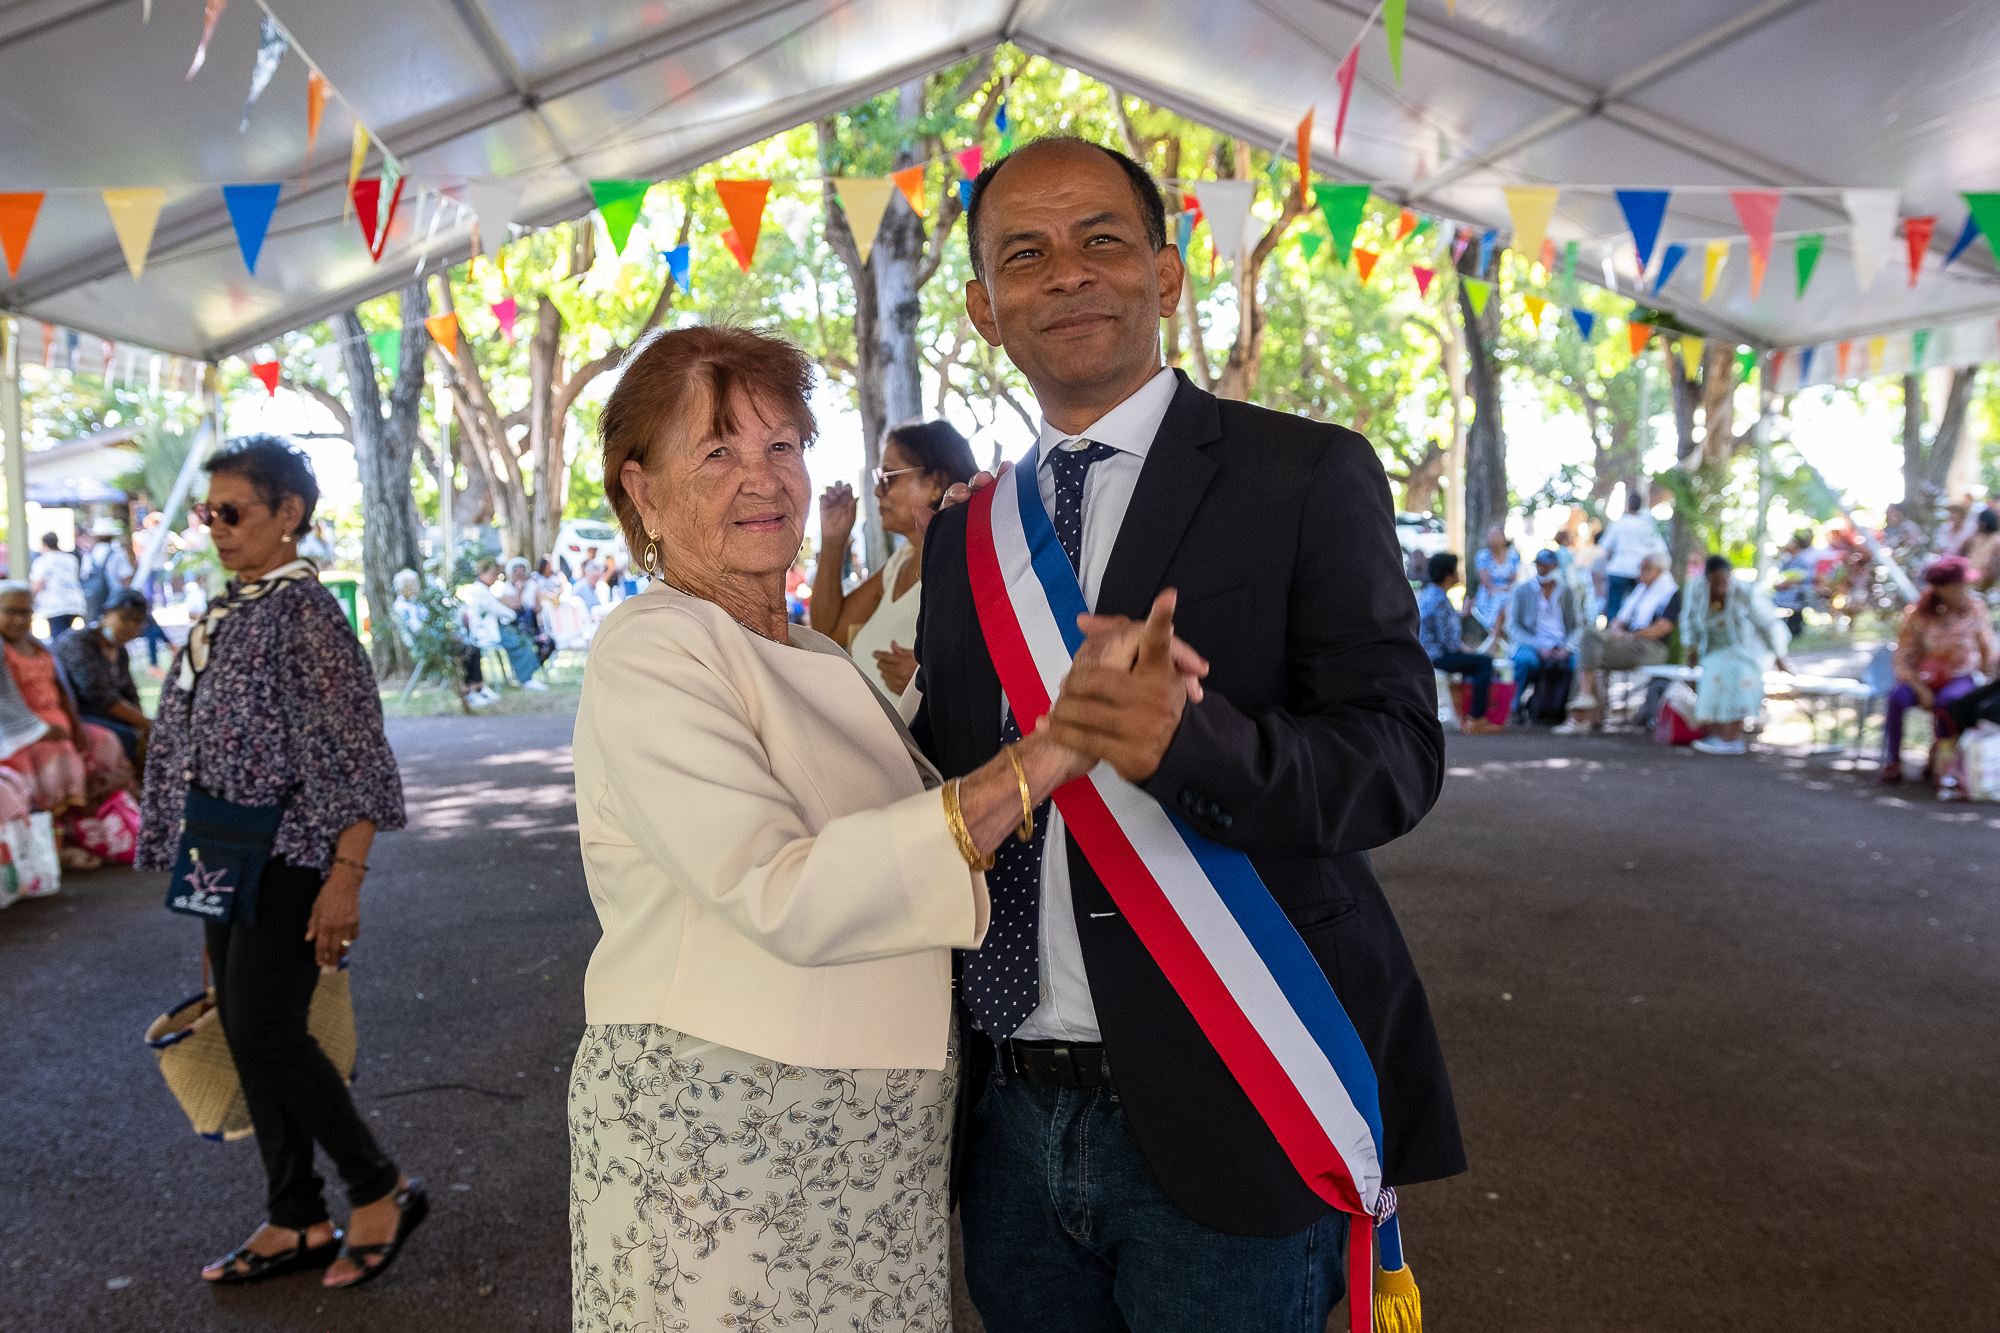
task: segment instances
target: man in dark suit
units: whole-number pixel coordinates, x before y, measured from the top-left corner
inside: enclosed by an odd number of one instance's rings
[[[1095,618],[1049,721],[1064,744],[1113,767],[1204,836],[1246,854],[1331,981],[1379,1075],[1386,1184],[1433,1180],[1465,1169],[1449,1084],[1422,988],[1365,852],[1411,829],[1436,799],[1444,746],[1383,470],[1364,438],[1340,428],[1213,397],[1159,363],[1159,321],[1177,307],[1184,273],[1153,180],[1124,155],[1077,140],[1043,140],[988,168],[975,183],[968,230],[977,278],[966,289],[970,318],[1030,379],[1044,417],[1036,485]],[[1344,1219],[1308,1188],[1053,810],[1044,807],[1031,842],[1008,841],[988,879],[994,914],[984,946],[961,957],[966,1090],[959,1127],[968,1285],[991,1333],[1061,1330],[1320,1331],[1341,1293]],[[917,735],[946,774],[968,773],[1036,720],[1012,717],[983,637],[968,578],[965,505],[934,520],[925,547]],[[1167,650],[1174,631],[1211,667],[1196,699]]]

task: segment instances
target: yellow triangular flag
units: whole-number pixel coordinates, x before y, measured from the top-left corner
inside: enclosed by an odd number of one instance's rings
[[[893,173],[891,178],[897,187],[901,190],[913,211],[920,217],[926,216],[924,201],[924,166],[918,165]]]
[[[1720,270],[1728,258],[1731,243],[1724,238],[1707,242],[1705,254],[1701,299],[1705,302],[1709,300],[1715,287]]]
[[[369,131],[358,122],[354,128],[350,159],[350,168],[344,202],[343,221],[349,216],[352,205],[354,186],[362,170],[370,140]]]
[[[165,190],[160,188],[120,188],[103,190],[102,196],[132,276],[136,281],[142,277],[158,218],[164,204]]]
[[[1532,320],[1538,324],[1542,314],[1548,303],[1545,299],[1534,296],[1524,296],[1523,300]]]
[[[1867,349],[1869,369],[1871,374],[1877,373],[1881,370],[1887,341],[1886,337],[1877,336],[1869,340]]]
[[[1704,343],[1702,339],[1683,336],[1679,340],[1681,355],[1686,376],[1690,380],[1694,380],[1699,374]]]
[[[1541,253],[1548,223],[1558,199],[1560,186],[1535,187],[1506,187],[1504,191],[1510,212],[1514,233],[1512,249],[1532,260]]]
[[[898,187],[891,178],[835,178],[834,185],[856,243],[861,262],[866,264],[891,194]]]

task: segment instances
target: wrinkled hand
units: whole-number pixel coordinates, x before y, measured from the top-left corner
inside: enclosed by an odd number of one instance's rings
[[[305,939],[313,944],[317,964],[322,967],[335,967],[347,952],[347,946],[359,935],[359,874],[337,863],[315,899]]]
[[[892,698],[900,696],[907,687],[918,665],[911,649],[902,647],[893,640],[888,651],[876,651],[873,655],[879,672]]]
[[[1928,711],[1934,707],[1936,699],[1936,693],[1927,685],[1920,681],[1913,683],[1912,688],[1919,706]]]
[[[1109,763],[1126,780],[1140,783],[1157,771],[1190,698],[1200,699],[1200,677],[1207,673],[1207,663],[1171,633],[1176,594],[1171,588],[1158,596],[1147,620],[1138,626],[1124,617],[1084,616],[1078,622],[1088,638],[1077,654],[1049,718],[1051,738],[1070,751]]]
[[[843,546],[854,527],[858,510],[858,500],[851,486],[843,482],[826,487],[819,499],[822,545]]]

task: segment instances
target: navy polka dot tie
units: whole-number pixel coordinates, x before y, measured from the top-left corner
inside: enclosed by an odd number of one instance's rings
[[[998,1041],[1012,1035],[1036,1008],[1040,999],[1038,949],[1041,866],[1050,802],[1045,801],[1036,812],[1034,833],[1028,843],[1009,836],[995,852],[995,865],[986,875],[991,904],[989,927],[981,949],[965,952],[962,973],[963,994],[978,1029]],[[1110,446],[1092,442],[1082,449],[1057,448],[1048,458],[1055,483],[1054,528],[1073,570],[1080,570],[1084,483],[1089,468],[1117,452]],[[1003,746],[1023,739],[1011,709],[1005,718],[1001,737]]]

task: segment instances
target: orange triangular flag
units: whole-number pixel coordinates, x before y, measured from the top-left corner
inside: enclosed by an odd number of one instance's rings
[[[731,222],[736,241],[731,248],[746,273],[753,259],[771,185],[769,179],[759,180],[716,180],[715,189]]]
[[[927,216],[924,204],[924,166],[918,165],[891,174],[891,179],[901,191],[912,209],[920,217]]]
[[[1837,344],[1837,365],[1838,377],[1843,380],[1847,377],[1848,369],[1852,346],[1851,341],[1842,341]]]
[[[729,228],[721,234],[720,239],[726,248],[737,261],[744,272],[749,272],[752,264],[752,254],[744,246],[735,228]]]
[[[316,141],[330,87],[323,75],[316,69],[310,69],[308,76],[308,142],[307,157],[311,155]]]
[[[1310,185],[1311,163],[1311,145],[1315,108],[1309,108],[1297,128],[1297,162],[1300,174],[1299,186],[1300,198],[1303,205],[1310,208],[1314,197]]]
[[[1653,331],[1652,326],[1635,321],[1630,323],[1628,327],[1628,335],[1631,351],[1635,356],[1641,352],[1646,345]]]
[[[1357,248],[1352,251],[1353,262],[1361,281],[1365,284],[1369,279],[1380,257],[1378,252]]]
[[[1418,220],[1416,213],[1408,208],[1400,210],[1395,239],[1399,241],[1415,230]]]
[[[26,193],[0,193],[0,246],[4,246],[10,279],[16,276],[44,196],[42,192]]]
[[[458,315],[453,312],[444,315],[426,318],[425,325],[432,338],[448,352],[455,351],[458,338]]]

